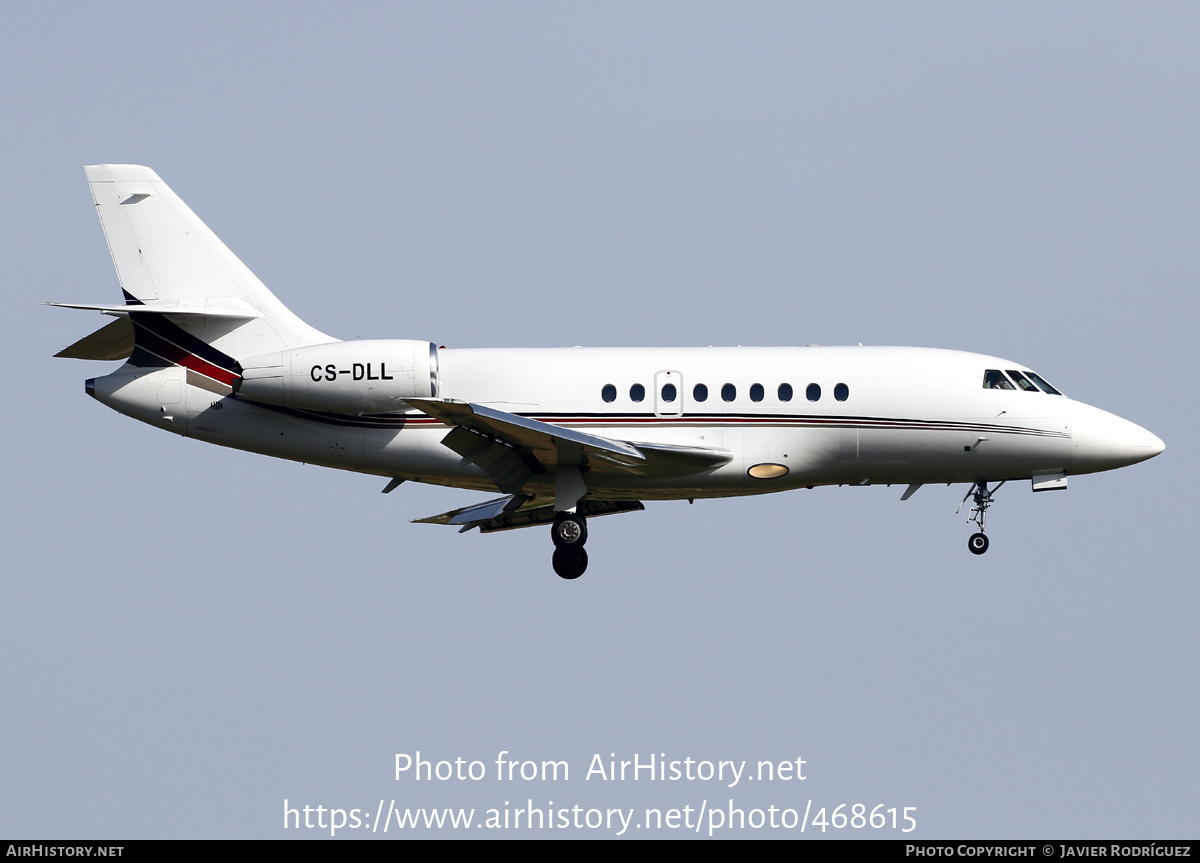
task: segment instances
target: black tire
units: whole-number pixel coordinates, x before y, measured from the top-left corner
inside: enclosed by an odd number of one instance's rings
[[[588,565],[588,557],[586,549],[577,547],[571,548],[556,548],[553,554],[553,567],[557,575],[564,579],[571,580],[579,578],[586,570]]]
[[[585,519],[577,514],[560,512],[556,516],[552,526],[552,539],[556,549],[582,548],[587,541],[587,528]]]
[[[971,536],[968,541],[968,547],[971,552],[976,555],[983,555],[988,549],[989,545],[989,541],[985,534],[981,533],[976,533]]]

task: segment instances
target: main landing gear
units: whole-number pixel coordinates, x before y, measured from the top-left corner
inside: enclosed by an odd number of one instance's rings
[[[552,562],[556,574],[565,579],[576,579],[584,573],[588,564],[588,556],[584,547],[587,537],[586,519],[581,515],[569,512],[558,512],[552,526],[552,537],[555,547]]]
[[[989,491],[987,487],[987,481],[981,480],[973,484],[965,496],[962,503],[966,503],[967,499],[973,496],[973,505],[969,512],[968,523],[978,524],[979,531],[971,536],[968,541],[968,548],[974,555],[983,555],[988,549],[990,544],[985,532],[986,512],[993,502],[993,495],[1006,481],[1001,482]]]

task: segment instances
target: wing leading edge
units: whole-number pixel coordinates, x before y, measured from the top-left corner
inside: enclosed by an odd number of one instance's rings
[[[483,466],[489,459],[504,460],[494,447],[506,448],[516,458],[521,460],[532,474],[562,466],[587,466],[591,472],[632,474],[642,476],[679,476],[711,470],[729,462],[734,455],[727,449],[622,441],[587,433],[476,404],[452,400],[406,399],[409,403],[455,429],[442,442],[469,461]],[[514,493],[520,488],[508,489],[501,485],[501,490]]]

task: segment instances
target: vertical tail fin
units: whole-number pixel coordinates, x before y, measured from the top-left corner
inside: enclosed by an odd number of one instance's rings
[[[182,331],[193,340],[189,348],[195,354],[200,345],[210,346],[214,354],[236,358],[337,340],[310,327],[290,311],[263,284],[150,168],[134,165],[97,165],[84,168],[127,304],[142,305],[167,318],[156,325]],[[147,338],[141,327],[135,327],[135,337]],[[152,316],[138,315],[136,319],[150,321]]]

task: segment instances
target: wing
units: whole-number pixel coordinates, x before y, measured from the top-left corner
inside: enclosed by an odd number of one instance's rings
[[[590,434],[475,404],[451,400],[407,399],[409,403],[454,428],[443,440],[444,445],[483,469],[502,491],[517,495],[530,476],[562,466],[586,466],[594,474],[617,473],[651,477],[685,476],[719,467],[732,459],[732,452],[722,449],[628,442]]]
[[[624,464],[634,465],[645,460],[643,454],[636,448],[626,443],[555,426],[536,420],[478,405],[453,400],[407,399],[409,403],[446,424],[500,439],[533,453],[544,467],[560,463],[559,452],[565,450],[563,464],[577,464],[580,451]]]

